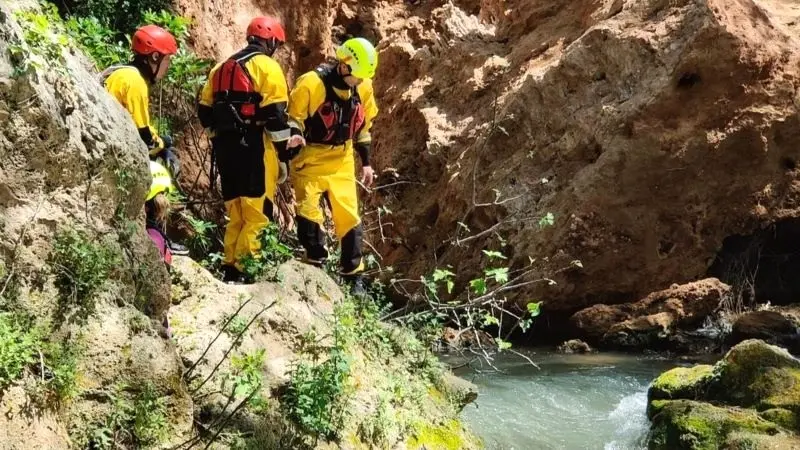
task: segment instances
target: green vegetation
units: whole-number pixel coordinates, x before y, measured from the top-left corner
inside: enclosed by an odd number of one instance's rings
[[[31,329],[30,323],[26,323],[17,316],[9,313],[0,313],[0,390],[4,389],[11,383],[20,378],[25,368],[34,361],[40,341],[38,330]]]
[[[114,270],[119,265],[121,251],[117,243],[109,239],[98,240],[90,238],[85,231],[70,228],[62,231],[56,235],[52,251],[49,257],[49,262],[53,269],[56,277],[55,283],[60,293],[57,314],[58,318],[67,318],[79,320],[84,320],[94,313],[96,306],[95,296],[110,277]]]
[[[48,402],[58,404],[74,397],[77,393],[77,358],[83,347],[74,341],[61,342],[48,340],[44,329],[36,325],[33,320],[14,313],[2,312],[0,316],[0,393],[13,383],[22,379],[26,371],[34,376],[29,392],[40,407],[47,407]]]
[[[285,398],[285,405],[291,418],[309,433],[327,438],[335,438],[344,421],[344,411],[341,404],[341,397],[345,396],[350,369],[350,363],[342,334],[345,330],[337,325],[334,330],[334,343],[327,351],[327,359],[321,362],[314,360],[308,362],[302,361],[292,370],[290,386]]]
[[[151,446],[159,443],[166,437],[167,425],[167,411],[165,402],[156,388],[152,383],[145,383],[140,389],[136,389],[132,386],[121,384],[116,386],[111,396],[112,409],[104,423],[98,425],[88,436],[89,447],[99,449],[126,448],[139,448],[143,446]]]
[[[460,406],[455,399],[440,393],[449,389],[444,385],[442,366],[428,345],[421,342],[410,330],[385,324],[379,319],[387,306],[377,287],[371,296],[355,298],[350,296],[335,306],[330,335],[321,335],[311,331],[299,339],[297,348],[300,358],[293,369],[286,394],[282,398],[282,405],[287,414],[303,431],[317,438],[364,442],[388,448],[419,429],[419,417],[452,417]],[[459,425],[459,432],[454,439],[468,439]],[[363,409],[368,410],[353,416],[351,411]]]
[[[189,238],[188,243],[197,253],[205,254],[213,247],[213,233],[217,227],[213,222],[211,222],[196,218],[185,211],[182,216],[189,224],[192,229],[192,233]]]
[[[222,387],[222,391],[227,393],[231,400],[246,401],[250,412],[259,413],[266,411],[268,406],[267,402],[259,393],[264,384],[262,371],[265,359],[265,351],[261,349],[251,353],[247,353],[240,355],[232,355],[231,362],[232,371],[223,380]]]
[[[433,337],[431,330],[438,332],[443,325],[451,324],[463,331],[476,330],[494,330],[495,349],[501,351],[512,348],[508,338],[516,329],[526,332],[540,313],[541,302],[529,301],[523,310],[505,302],[506,293],[541,280],[530,280],[531,276],[535,271],[534,266],[535,260],[531,259],[529,265],[513,271],[507,263],[508,259],[502,252],[494,250],[483,250],[485,261],[480,276],[469,281],[459,296],[454,295],[457,277],[450,266],[435,269],[431,275],[421,277],[420,282],[423,287],[419,304],[428,306],[421,310],[413,310],[404,314],[391,316],[396,322],[422,332],[422,336]],[[414,280],[394,280],[390,282],[396,287],[401,286],[402,291],[409,292],[402,285]],[[549,226],[550,220],[546,220],[541,226]]]
[[[61,22],[56,9],[53,5],[45,3],[40,11],[20,10],[15,13],[15,17],[23,29],[23,42],[14,43],[9,46],[12,58],[15,64],[16,75],[21,75],[29,72],[34,69],[48,67],[63,76],[67,73],[64,66],[65,61],[63,51],[69,48],[71,41],[62,33]]]
[[[258,237],[260,248],[258,252],[254,255],[246,255],[240,262],[243,268],[244,274],[254,280],[278,281],[278,270],[281,265],[293,257],[293,253],[290,247],[283,243],[280,236],[281,231],[277,224],[271,223],[260,232]]]
[[[57,4],[62,12],[67,13],[77,18],[91,18],[98,21],[105,27],[116,31],[115,39],[123,39],[134,30],[139,23],[143,22],[145,11],[168,9],[172,6],[172,0],[57,0]]]

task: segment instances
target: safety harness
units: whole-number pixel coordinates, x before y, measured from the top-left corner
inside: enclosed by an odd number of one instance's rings
[[[264,53],[245,48],[225,61],[215,73],[212,80],[213,94],[213,106],[214,128],[216,133],[225,133],[234,132],[242,134],[246,133],[248,128],[258,124],[257,119],[258,109],[263,97],[255,89],[254,81],[244,65],[253,57]]]
[[[354,139],[365,123],[365,115],[364,108],[356,88],[351,88],[351,95],[349,99],[344,100],[334,91],[332,79],[334,75],[335,66],[323,65],[314,70],[323,81],[326,89],[326,97],[323,103],[312,116],[305,120],[304,125],[305,131],[304,136],[307,142],[326,145],[339,146],[350,140]]]

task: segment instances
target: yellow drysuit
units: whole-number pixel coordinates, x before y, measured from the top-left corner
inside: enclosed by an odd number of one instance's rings
[[[241,259],[259,250],[258,234],[271,220],[278,178],[278,167],[277,150],[284,149],[291,133],[287,124],[286,105],[288,98],[288,88],[284,74],[279,64],[255,46],[249,46],[229,58],[241,63],[250,79],[252,90],[257,94],[255,119],[244,127],[242,132],[220,132],[218,111],[214,106],[225,102],[218,93],[228,88],[224,73],[219,78],[215,76],[225,62],[213,68],[202,91],[198,112],[201,122],[213,133],[212,146],[221,180],[226,210],[230,220],[226,228],[224,240],[224,264],[242,270]],[[215,86],[215,81],[219,84],[222,78],[224,87]]]
[[[151,157],[155,156],[164,149],[164,144],[150,121],[149,106],[149,86],[141,71],[150,69],[141,69],[133,65],[111,66],[102,75],[106,90],[129,112],[142,139],[147,146]]]
[[[316,70],[302,75],[297,81],[290,95],[289,108],[290,126],[303,132],[307,143],[291,162],[291,178],[295,193],[298,231],[298,236],[306,251],[307,259],[313,262],[322,262],[328,256],[321,229],[324,219],[320,204],[321,198],[325,198],[329,204],[337,238],[341,241],[341,272],[346,275],[358,273],[364,269],[361,259],[361,219],[359,214],[355,168],[354,150],[358,150],[364,165],[368,165],[368,151],[371,140],[370,133],[372,123],[378,112],[371,80],[365,80],[354,89],[343,89],[335,66],[322,66]]]

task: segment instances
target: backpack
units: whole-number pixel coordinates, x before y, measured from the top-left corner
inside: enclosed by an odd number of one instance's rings
[[[233,132],[244,134],[247,128],[255,124],[259,105],[262,100],[262,95],[256,91],[252,78],[244,65],[253,57],[262,53],[246,48],[232,56],[221,65],[212,78],[213,100],[212,108],[215,132],[223,134]]]

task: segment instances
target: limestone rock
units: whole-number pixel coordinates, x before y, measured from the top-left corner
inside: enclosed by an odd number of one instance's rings
[[[579,353],[577,354],[593,353],[595,350],[590,347],[589,344],[577,339],[573,339],[565,342],[558,346],[557,350],[561,353],[568,354]]]
[[[733,324],[731,332],[727,339],[728,344],[734,345],[748,339],[759,339],[786,347],[796,354],[800,349],[800,335],[797,327],[793,320],[780,312],[763,310],[748,312],[737,318]]]
[[[670,370],[660,375],[651,385],[648,391],[648,399],[651,404],[653,400],[676,399],[693,399],[702,398],[705,390],[712,379],[713,373],[713,367],[709,365],[698,365],[691,367],[681,367]]]
[[[761,418],[755,411],[744,409],[719,407],[706,403],[688,400],[655,400],[654,407],[653,425],[649,437],[649,448],[656,450],[720,448],[720,443],[725,442],[729,435],[734,431],[771,436],[789,434],[775,424]]]
[[[702,365],[689,368],[677,368],[664,373],[654,381],[649,390],[648,416],[652,423],[648,448],[660,449],[747,448],[795,448],[800,441],[797,414],[800,409],[800,362],[785,350],[758,340],[747,340],[734,347],[714,366]]]
[[[699,324],[719,307],[721,302],[730,291],[730,287],[714,278],[710,278],[652,293],[638,302],[618,305],[596,305],[580,311],[572,316],[570,320],[581,335],[612,347],[645,348],[658,345],[659,341],[665,341],[680,328],[687,328]]]

